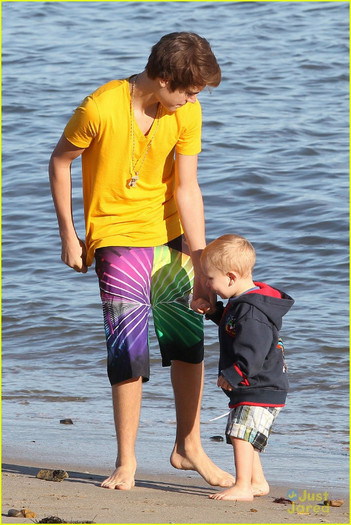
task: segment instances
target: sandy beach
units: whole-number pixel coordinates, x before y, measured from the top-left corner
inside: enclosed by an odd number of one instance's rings
[[[321,489],[321,494],[315,489],[301,488],[298,495],[302,499],[307,496],[307,501],[298,500],[294,503],[277,503],[275,499],[286,498],[288,487],[271,487],[271,492],[268,496],[257,498],[252,502],[235,502],[210,500],[207,495],[216,490],[211,487],[196,474],[190,471],[159,475],[138,471],[135,488],[131,491],[122,491],[103,489],[99,485],[109,473],[96,470],[91,472],[71,470],[61,465],[46,465],[16,464],[13,460],[2,464],[2,523],[37,523],[49,517],[55,516],[66,522],[95,523],[272,523],[349,523],[349,500],[347,494],[328,492],[328,499],[344,499],[344,504],[339,507],[327,507],[318,503],[325,488]],[[42,480],[36,477],[39,470],[47,468],[67,470],[69,477],[60,482]],[[31,518],[7,516],[9,509],[23,509],[29,509],[36,514]]]

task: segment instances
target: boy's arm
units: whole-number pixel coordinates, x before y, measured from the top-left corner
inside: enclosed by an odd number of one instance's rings
[[[222,301],[217,301],[213,309],[206,313],[205,318],[214,322],[215,324],[219,325],[222,318],[223,314],[225,308]]]
[[[190,253],[194,268],[194,286],[192,307],[199,313],[198,304],[197,299],[201,298],[205,301],[213,305],[215,301],[215,294],[208,289],[205,284],[205,279],[201,270],[200,259],[201,254],[206,245],[203,201],[201,191],[197,179],[197,155],[183,155],[176,153],[175,170],[176,178],[175,195],[178,211],[184,232],[190,251]]]
[[[211,305],[208,301],[202,298],[198,298],[197,300],[193,301],[192,308],[198,312],[205,315],[205,318],[214,322],[215,324],[219,325],[224,311],[223,301],[217,301],[215,305]]]
[[[234,361],[232,365],[226,368],[220,370],[220,374],[232,387],[236,387],[241,383],[249,386],[249,382],[248,378],[257,375],[262,368],[266,357],[272,345],[273,339],[273,332],[270,325],[251,318],[235,324],[235,334],[233,338],[232,346],[231,350],[234,356]]]
[[[74,226],[72,208],[71,179],[71,165],[74,159],[83,153],[84,149],[80,149],[72,144],[62,135],[51,156],[49,167],[49,173],[52,196],[54,201],[58,222],[62,246],[61,258],[63,262],[78,272],[86,273],[87,269],[85,258],[86,254],[85,243],[79,239]]]

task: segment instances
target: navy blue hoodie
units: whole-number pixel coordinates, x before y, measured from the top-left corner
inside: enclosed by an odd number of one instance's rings
[[[220,356],[219,365],[219,373],[232,385],[233,391],[223,390],[230,399],[229,405],[230,409],[241,404],[264,406],[284,406],[288,389],[287,367],[285,363],[283,345],[279,337],[279,331],[282,325],[282,318],[292,307],[294,300],[288,295],[264,283],[254,282],[258,288],[237,297],[230,298],[226,307],[220,301],[216,314],[207,316],[219,325]]]

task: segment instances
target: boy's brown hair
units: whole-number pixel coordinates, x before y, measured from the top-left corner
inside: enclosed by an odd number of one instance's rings
[[[175,91],[176,89],[185,90],[189,88],[195,88],[202,89],[206,86],[217,87],[221,80],[221,71],[216,59],[207,40],[194,33],[184,32],[175,32],[163,36],[153,47],[146,66],[146,71],[150,79],[160,78],[168,81],[171,91]]]
[[[255,264],[256,258],[255,250],[250,242],[243,237],[235,234],[225,234],[208,244],[202,253],[201,258],[202,263],[210,264],[225,274],[231,271],[236,271],[241,277],[245,278],[251,276]]]

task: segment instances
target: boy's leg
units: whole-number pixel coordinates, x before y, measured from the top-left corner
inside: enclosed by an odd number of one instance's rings
[[[260,459],[260,453],[254,449],[254,456],[253,463],[252,478],[251,483],[254,496],[263,496],[269,494],[270,489],[267,481],[265,477]]]
[[[206,454],[202,447],[200,433],[200,414],[203,383],[204,367],[203,362],[195,364],[172,360],[171,375],[175,398],[177,425],[177,431],[175,445],[171,457],[171,464],[176,468],[186,470],[196,470],[210,485],[226,487],[232,486],[234,481],[233,476],[216,466]]]
[[[216,494],[210,495],[210,498],[215,499],[248,500],[251,501],[253,496],[262,496],[269,493],[269,486],[265,478],[258,451],[263,451],[266,445],[274,421],[281,409],[280,407],[264,407],[242,405],[232,409],[229,415],[226,430],[227,442],[232,444],[234,448],[236,471],[236,481],[235,485],[232,489]],[[247,486],[251,488],[247,492]]]
[[[237,438],[230,437],[233,445],[236,471],[236,480],[234,486],[224,491],[209,495],[209,498],[219,500],[253,501],[254,495],[251,483],[254,461],[254,449],[250,442]]]
[[[210,485],[231,486],[234,481],[233,477],[216,466],[208,457],[202,448],[200,434],[200,414],[204,373],[203,356],[203,317],[190,309],[190,296],[192,288],[193,272],[193,266],[182,238],[178,238],[167,245],[155,248],[152,276],[151,293],[154,323],[161,350],[163,367],[171,365],[171,376],[175,399],[177,423],[177,431],[175,444],[171,457],[171,463],[175,468],[187,470],[196,470]]]
[[[142,379],[147,380],[149,375],[148,328],[150,305],[150,279],[153,257],[153,248],[106,247],[96,251],[96,271],[99,281],[104,317],[108,355],[108,373],[111,384],[118,453],[114,473],[101,484],[104,488],[127,490],[133,488],[136,467],[135,446],[139,421],[142,392]]]
[[[116,464],[116,469],[111,476],[104,481],[101,486],[105,488],[113,489],[128,490],[134,486],[135,482],[134,478],[137,464],[135,454],[135,446],[139,422],[142,393],[142,378],[138,377],[112,386],[113,407],[118,449]]]

